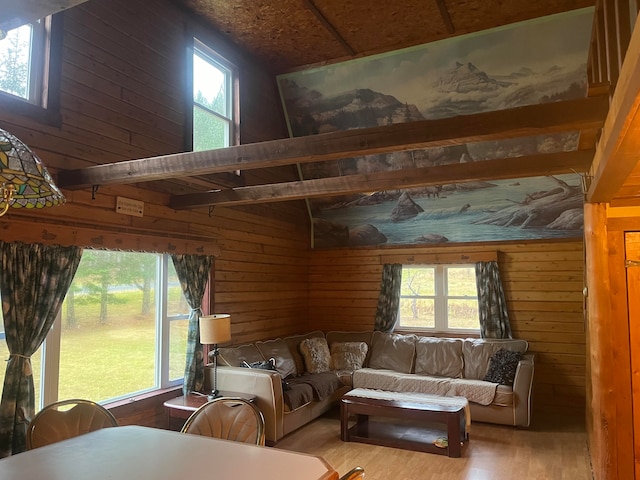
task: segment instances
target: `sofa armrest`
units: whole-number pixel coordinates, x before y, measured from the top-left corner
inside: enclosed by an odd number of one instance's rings
[[[534,370],[534,354],[524,354],[517,367],[513,386],[514,400],[514,425],[524,427],[530,426],[531,408],[531,398]]]
[[[217,386],[219,390],[254,395],[256,405],[261,411],[265,420],[265,436],[267,441],[274,443],[283,437],[283,422],[284,406],[281,375],[274,371],[225,366],[219,366],[217,373]],[[213,366],[205,366],[205,387],[213,384]]]

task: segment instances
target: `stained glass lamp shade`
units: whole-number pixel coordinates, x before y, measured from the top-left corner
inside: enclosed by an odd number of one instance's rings
[[[42,161],[33,153],[29,147],[13,135],[0,128],[0,192],[2,196],[0,200],[0,216],[4,215],[9,207],[16,208],[38,209],[63,204],[66,199],[53,181]]]

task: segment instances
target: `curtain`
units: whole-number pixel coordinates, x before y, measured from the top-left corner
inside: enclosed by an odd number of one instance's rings
[[[214,257],[190,254],[171,255],[186,301],[191,308],[186,349],[186,360],[183,389],[185,395],[192,391],[200,391],[203,385],[204,375],[203,349],[200,342],[199,319],[202,313],[201,304],[213,262]]]
[[[34,384],[30,357],[35,353],[46,337],[58,313],[75,273],[82,254],[81,247],[67,247],[52,245],[28,244],[17,242],[8,243],[0,241],[0,255],[2,259],[2,268],[0,272],[0,292],[7,345],[10,353],[6,368],[6,373],[0,405],[0,458],[26,450],[26,428],[35,411]]]
[[[375,320],[374,330],[385,332],[392,332],[394,329],[398,320],[398,315],[401,285],[402,271],[402,264],[385,264],[383,268],[381,284]]]
[[[481,334],[481,338],[490,338],[507,339],[512,337],[506,302],[498,266],[496,261],[480,262],[475,264]]]

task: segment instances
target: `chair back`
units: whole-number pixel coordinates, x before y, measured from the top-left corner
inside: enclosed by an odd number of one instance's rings
[[[102,428],[118,426],[117,420],[107,409],[92,401],[80,399],[71,399],[53,403],[44,407],[41,411],[34,416],[27,429],[26,442],[28,449],[36,448],[70,438]]]
[[[262,412],[252,403],[242,398],[230,397],[218,397],[204,404],[189,417],[180,432],[261,445],[265,445],[264,420]]]
[[[359,480],[364,479],[365,475],[365,470],[361,467],[357,466],[345,474],[341,477],[340,476],[340,480]]]

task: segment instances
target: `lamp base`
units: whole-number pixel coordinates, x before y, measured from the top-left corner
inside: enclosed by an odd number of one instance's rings
[[[207,397],[209,401],[222,396],[219,390],[212,390],[211,393],[208,394]]]

